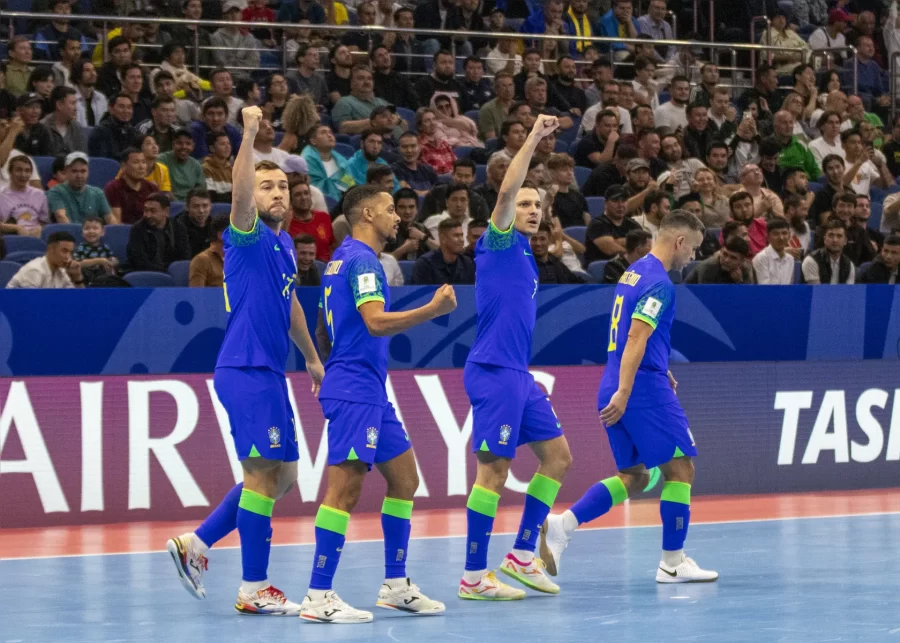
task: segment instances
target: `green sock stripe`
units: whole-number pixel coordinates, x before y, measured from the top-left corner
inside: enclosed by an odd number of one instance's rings
[[[604,480],[600,483],[606,486],[612,498],[613,506],[623,503],[628,497],[628,491],[621,478],[617,476],[613,476]]]
[[[245,488],[242,490],[239,502],[239,507],[252,513],[269,517],[272,516],[275,500]]]
[[[494,518],[496,516],[500,495],[478,485],[473,485],[467,504],[467,508],[487,516]]]
[[[561,486],[561,483],[554,480],[541,474],[536,473],[530,482],[527,489],[527,494],[539,500],[548,507],[552,507]]]
[[[350,517],[349,513],[324,505],[320,505],[315,520],[315,527],[322,528],[342,535],[346,535]]]
[[[413,501],[407,501],[386,497],[383,502],[382,513],[388,515],[401,519],[410,520],[413,508]]]
[[[687,483],[672,481],[670,482],[665,482],[663,488],[661,495],[661,500],[678,503],[686,505],[690,505],[690,499],[691,485]]]

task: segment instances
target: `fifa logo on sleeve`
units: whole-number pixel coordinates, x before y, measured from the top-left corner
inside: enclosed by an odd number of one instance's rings
[[[500,427],[500,436],[499,445],[507,445],[509,438],[511,434],[511,428],[509,424],[505,424]]]
[[[280,448],[280,438],[281,436],[279,428],[275,426],[268,428],[268,437],[270,444],[272,448]]]
[[[377,448],[378,434],[378,429],[374,427],[369,427],[366,432],[367,448]]]

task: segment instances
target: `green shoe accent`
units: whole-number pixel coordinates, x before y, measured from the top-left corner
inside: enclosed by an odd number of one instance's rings
[[[262,457],[255,446],[256,445],[252,445],[249,457],[253,458],[256,457]]]
[[[351,447],[350,453],[349,454],[347,458],[348,461],[354,461],[359,459],[355,451],[355,448]]]
[[[541,588],[530,581],[528,578],[508,569],[504,566],[500,566],[499,571],[530,589],[543,593],[555,595],[559,593],[559,588],[557,587],[556,591],[551,591],[545,588]]]
[[[511,601],[522,600],[527,596],[523,593],[522,595],[514,597],[487,597],[471,594],[464,594],[461,592],[457,594],[460,599],[486,601]]]
[[[480,447],[479,451],[485,452],[489,452],[489,448],[486,442],[484,439]]]

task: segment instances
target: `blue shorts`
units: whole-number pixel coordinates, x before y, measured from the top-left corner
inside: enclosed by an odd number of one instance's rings
[[[606,428],[609,442],[618,470],[624,470],[643,463],[648,469],[668,462],[674,458],[677,449],[685,456],[697,456],[697,451],[687,418],[680,404],[676,402],[660,406],[636,409],[626,409],[625,414],[617,423]]]
[[[534,442],[551,440],[564,434],[548,397],[538,386],[530,373],[508,368],[467,362],[464,369],[464,386],[473,408],[472,448],[474,452],[487,451],[496,456],[513,459],[518,446]]]
[[[224,367],[215,369],[214,386],[217,395],[227,413],[238,459],[243,460],[250,457],[260,457],[271,460],[293,462],[299,459],[296,429],[284,375],[265,368],[238,368]]]
[[[328,466],[334,466],[347,461],[358,460],[366,463],[371,470],[371,465],[390,461],[412,448],[407,433],[396,416],[394,408],[390,402],[384,406],[333,399],[320,399],[324,415],[328,422],[327,428],[328,442]]]

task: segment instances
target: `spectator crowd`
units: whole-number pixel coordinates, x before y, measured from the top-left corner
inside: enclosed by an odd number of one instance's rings
[[[291,213],[283,225],[295,242],[298,284],[318,286],[322,267],[351,230],[342,212],[343,196],[360,184],[376,184],[392,194],[401,221],[397,237],[380,256],[390,284],[472,284],[475,280],[474,246],[487,227],[506,171],[540,113],[558,117],[560,130],[540,142],[527,176],[539,188],[545,220],[530,241],[542,283],[616,283],[631,263],[648,253],[663,216],[677,208],[694,212],[708,228],[695,262],[672,280],[698,284],[816,284],[897,283],[900,248],[900,114],[891,119],[890,58],[900,51],[900,18],[895,0],[794,0],[792,7],[769,0],[738,0],[714,30],[723,40],[749,40],[749,18],[762,12],[772,20],[759,43],[773,47],[753,73],[720,69],[697,34],[677,34],[697,45],[678,47],[656,42],[675,39],[668,13],[683,16],[692,4],[678,0],[423,0],[402,4],[389,0],[176,0],[93,3],[92,12],[128,15],[108,33],[80,17],[74,0],[33,0],[33,10],[48,17],[26,25],[30,35],[9,35],[0,81],[0,260],[19,265],[5,287],[127,286],[144,273],[172,274],[173,284],[222,286],[223,244],[231,198],[231,163],[242,141],[241,107],[258,104],[264,115],[254,146],[254,158],[281,166],[291,182]],[[805,62],[813,50],[833,50],[820,68]],[[207,30],[197,19],[252,23]],[[151,17],[180,16],[191,22],[162,26]],[[478,37],[455,36],[453,29],[479,33]]]

